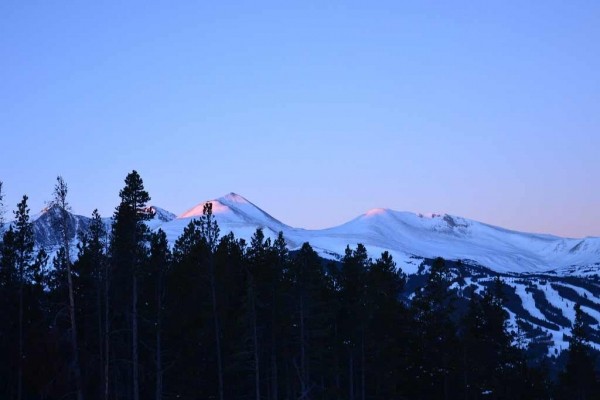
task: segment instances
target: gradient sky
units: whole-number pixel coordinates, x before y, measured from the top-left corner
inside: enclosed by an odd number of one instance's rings
[[[600,1],[372,2],[231,2],[166,1],[148,2],[125,1],[62,2],[9,0],[0,2],[0,180],[4,180],[8,212],[26,192],[33,212],[50,199],[56,175],[61,174],[70,186],[70,200],[75,212],[88,216],[95,207],[105,216],[112,214],[127,172],[138,169],[154,204],[179,214],[201,201],[235,191],[292,226],[315,228],[340,224],[375,206],[417,212],[446,212],[518,230],[573,236],[600,235]]]

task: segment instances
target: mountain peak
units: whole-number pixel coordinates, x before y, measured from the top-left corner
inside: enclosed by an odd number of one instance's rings
[[[31,215],[30,219],[31,223],[41,218],[46,216],[48,217],[52,217],[59,214],[59,207],[58,205],[49,203],[44,207],[39,211],[41,212]]]
[[[225,203],[227,202],[224,197],[218,199],[205,201],[200,203],[193,207],[189,209],[178,217],[179,219],[186,218],[199,217],[203,215],[204,207],[207,203],[212,203],[212,214],[220,214],[225,213],[231,210]]]
[[[379,215],[383,215],[389,213],[391,210],[384,208],[375,208],[368,210],[364,215],[367,217],[371,217]]]
[[[216,200],[216,201],[232,203],[241,204],[250,204],[250,203],[247,199],[240,195],[234,192],[231,192],[217,199]]]
[[[231,191],[230,193],[215,199],[204,201],[191,208],[179,216],[178,218],[185,218],[198,217],[202,215],[205,204],[210,203],[212,204],[212,211],[214,215],[235,213],[241,211],[241,209],[259,209],[245,198],[242,196]]]
[[[162,208],[153,205],[148,205],[147,210],[152,214],[153,218],[163,222],[167,222],[172,220],[176,218],[176,215]]]

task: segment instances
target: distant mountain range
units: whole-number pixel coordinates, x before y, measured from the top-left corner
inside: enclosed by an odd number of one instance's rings
[[[586,269],[600,266],[600,238],[570,239],[549,235],[522,233],[501,228],[471,220],[446,214],[423,215],[386,209],[373,209],[342,225],[326,229],[310,230],[291,227],[279,221],[240,195],[232,193],[211,201],[214,213],[223,234],[233,231],[237,237],[249,239],[257,227],[263,227],[266,237],[274,237],[282,231],[291,249],[299,248],[304,242],[309,242],[323,258],[340,258],[347,245],[354,246],[358,243],[364,244],[375,259],[383,251],[389,251],[406,272],[415,272],[421,259],[439,257],[484,266],[498,272],[511,272],[574,271],[571,267],[576,266]],[[204,201],[176,218],[161,225],[171,241],[180,235],[188,221],[202,214]]]
[[[449,260],[460,260],[466,264],[483,266],[497,272],[508,273],[529,273],[552,272],[569,275],[584,274],[595,274],[600,268],[600,237],[577,239],[565,238],[549,235],[517,232],[460,217],[444,214],[424,215],[378,208],[371,210],[344,224],[327,229],[311,230],[292,227],[276,219],[240,195],[231,193],[210,201],[213,206],[213,212],[223,235],[233,231],[236,237],[249,240],[257,228],[262,228],[267,237],[275,238],[279,231],[283,232],[290,249],[297,249],[306,241],[325,259],[340,259],[347,245],[354,247],[359,243],[364,244],[373,258],[388,250],[405,272],[414,274],[423,259],[439,256]],[[148,224],[151,229],[163,228],[172,244],[181,234],[185,226],[193,219],[201,216],[205,200],[179,216],[158,207],[152,206],[154,217]],[[33,217],[36,242],[40,245],[50,247],[58,243],[58,237],[51,225],[52,208]],[[70,219],[75,232],[86,229],[89,224],[89,218],[71,214]],[[111,219],[106,219],[107,226]]]

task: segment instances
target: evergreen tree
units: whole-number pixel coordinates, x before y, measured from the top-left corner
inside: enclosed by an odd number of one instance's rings
[[[133,400],[140,400],[139,347],[138,288],[138,282],[140,271],[147,256],[147,250],[146,246],[148,229],[144,222],[152,217],[151,211],[147,206],[150,197],[145,189],[140,175],[134,170],[125,177],[125,185],[119,194],[121,201],[114,214],[111,242],[111,255],[113,260],[117,283],[122,284],[128,281],[131,283],[131,299],[124,299],[120,296],[115,299],[115,304],[120,310],[120,317],[125,321],[130,320],[131,344],[130,352],[131,356],[131,391]],[[130,303],[131,309],[130,314],[121,305]]]
[[[207,289],[203,292],[208,294],[208,298],[202,295],[201,300],[196,301],[194,315],[208,317],[212,324],[201,327],[204,335],[208,335],[208,329],[212,328],[211,338],[215,341],[211,347],[214,351],[216,367],[217,394],[219,398],[223,400],[225,391],[224,380],[222,333],[219,297],[220,285],[217,279],[217,272],[215,266],[216,253],[219,246],[219,238],[220,232],[218,224],[212,213],[212,202],[206,202],[203,207],[203,215],[198,219],[192,220],[185,229],[183,234],[177,241],[174,249],[175,275],[187,268],[194,268],[193,275],[198,277],[200,286]],[[210,385],[204,385],[199,382],[199,387],[205,387],[205,390],[211,390]],[[201,352],[208,350],[208,346],[200,351]],[[212,374],[214,368],[207,372]],[[210,309],[209,315],[205,313]],[[207,310],[206,305],[210,306]]]
[[[571,336],[569,342],[569,349],[567,355],[567,362],[564,370],[560,376],[559,387],[559,397],[565,399],[584,400],[597,398],[599,386],[594,366],[594,361],[591,354],[586,331],[583,319],[583,313],[579,303],[574,306],[575,314],[575,318],[571,332]]]
[[[29,209],[27,203],[28,198],[25,194],[17,206],[17,210],[14,212],[15,220],[13,223],[14,227],[14,242],[15,264],[16,276],[18,284],[18,357],[17,366],[18,370],[17,383],[17,400],[23,400],[23,384],[24,362],[26,356],[25,341],[25,292],[27,283],[33,278],[34,267],[33,263],[34,251],[34,246],[33,227],[29,217]]]
[[[407,389],[411,397],[420,399],[429,398],[449,399],[455,388],[456,361],[457,357],[456,351],[457,347],[456,327],[451,317],[454,310],[454,297],[449,289],[450,283],[450,273],[443,259],[437,258],[432,265],[425,286],[416,292],[410,307],[415,328],[409,348],[410,361],[408,367],[408,373],[414,377],[414,382]]]
[[[249,370],[246,338],[246,324],[244,304],[246,289],[245,279],[246,275],[245,266],[245,241],[236,239],[232,232],[221,237],[214,257],[218,299],[217,304],[222,336],[221,346],[223,355],[223,364],[224,382],[228,383],[224,391],[225,398],[240,398],[252,393],[252,382],[249,376]]]
[[[261,367],[262,337],[263,329],[262,320],[263,310],[259,310],[262,294],[263,294],[261,284],[264,280],[268,263],[270,239],[265,239],[263,231],[259,227],[251,238],[250,245],[247,251],[247,262],[245,266],[246,276],[246,300],[245,307],[247,312],[246,316],[248,324],[249,338],[251,345],[252,360],[254,373],[254,384],[255,400],[261,399]]]
[[[150,251],[149,268],[150,272],[154,277],[151,287],[153,293],[148,294],[147,298],[154,298],[153,305],[153,315],[149,316],[149,320],[153,321],[155,337],[155,344],[154,348],[155,356],[155,400],[161,400],[163,395],[163,374],[164,370],[163,357],[163,325],[165,302],[166,290],[165,277],[170,266],[171,260],[171,253],[165,232],[161,228],[156,233],[151,234],[150,245]]]
[[[375,398],[398,398],[401,394],[397,386],[398,382],[402,380],[403,360],[402,350],[406,344],[405,330],[408,324],[406,310],[400,299],[407,278],[397,266],[389,252],[384,252],[373,264],[367,274],[366,293],[367,303],[367,328],[365,333],[366,341],[367,363],[369,367],[366,371],[369,391],[366,396],[375,396]],[[389,329],[390,325],[398,329]]]
[[[293,299],[291,310],[293,318],[293,326],[297,328],[291,332],[294,343],[293,359],[298,369],[299,389],[297,398],[309,398],[314,397],[319,375],[319,364],[324,355],[320,354],[317,345],[324,328],[324,322],[319,314],[320,308],[324,306],[321,300],[324,277],[323,267],[317,254],[308,243],[304,243],[300,249],[294,256],[287,271],[290,287],[289,294]]]
[[[73,235],[73,227],[71,226],[69,216],[70,206],[67,199],[68,190],[68,186],[62,177],[58,175],[53,195],[52,206],[56,208],[57,212],[54,216],[54,224],[58,229],[60,235],[62,248],[64,249],[65,255],[64,260],[66,267],[67,282],[68,290],[71,340],[71,351],[73,359],[73,370],[75,375],[77,399],[82,400],[83,396],[82,380],[79,359],[79,353],[77,333],[77,326],[75,312],[75,300],[73,282],[73,278],[71,270],[70,242]]]
[[[366,277],[369,272],[372,263],[363,244],[358,244],[356,249],[352,251],[348,245],[342,260],[341,267],[336,276],[336,284],[340,301],[339,317],[339,325],[341,344],[346,353],[347,363],[347,399],[355,400],[357,388],[360,388],[361,399],[365,397],[366,390],[365,383],[366,366],[365,347],[365,334],[367,322],[366,297]]]
[[[490,398],[494,399],[512,397],[517,397],[524,386],[517,383],[523,378],[518,376],[525,367],[514,348],[511,346],[512,338],[507,329],[508,314],[503,307],[502,281],[497,277],[480,297],[473,293],[469,305],[469,309],[463,320],[462,338],[463,342],[463,378],[465,398],[479,398],[482,393],[487,393]],[[509,381],[512,385],[506,385]]]
[[[1,253],[0,264],[0,287],[9,288],[17,282],[16,256],[15,239],[16,239],[12,223],[3,234],[2,245],[0,248]]]
[[[92,392],[94,398],[107,398],[108,370],[108,307],[108,271],[109,267],[106,253],[107,239],[106,227],[98,211],[94,210],[87,231],[79,232],[80,240],[77,259],[72,267],[75,280],[76,295],[82,335],[81,345],[83,354],[82,363],[88,365],[85,381],[86,393]]]
[[[271,316],[270,327],[271,335],[270,340],[271,344],[270,349],[270,374],[271,386],[270,388],[271,398],[275,399],[279,398],[279,379],[280,359],[279,355],[281,346],[280,341],[283,341],[286,315],[286,308],[283,303],[285,293],[284,276],[289,270],[289,254],[283,232],[279,232],[277,238],[274,242],[272,248],[273,258],[271,263],[272,271],[271,298],[270,297]]]
[[[211,297],[212,312],[215,341],[215,348],[217,359],[217,366],[218,386],[219,400],[224,400],[224,387],[223,374],[222,347],[221,342],[222,338],[221,325],[218,311],[217,290],[218,292],[216,277],[214,257],[217,247],[220,230],[217,222],[214,218],[212,212],[212,202],[207,202],[203,208],[203,214],[199,222],[200,232],[208,250],[208,269]]]
[[[208,367],[209,351],[213,351],[211,333],[206,323],[210,318],[210,291],[205,272],[199,260],[206,260],[207,249],[200,233],[197,220],[193,220],[185,227],[181,236],[177,239],[173,248],[173,265],[167,276],[164,332],[165,342],[165,353],[169,355],[168,363],[172,365],[163,375],[164,381],[163,390],[175,397],[192,400],[202,394],[215,397],[208,383],[208,377],[214,377],[214,363],[210,363],[212,367]]]
[[[4,322],[0,326],[0,374],[3,378],[0,384],[0,397],[14,400],[17,389],[17,368],[15,368],[19,363],[19,356],[15,344],[18,340],[16,333],[19,329],[18,320],[17,316],[19,312],[18,307],[18,288],[17,259],[15,237],[15,232],[11,224],[8,229],[4,232],[2,241],[0,263],[0,320]]]
[[[1,236],[4,231],[4,226],[5,222],[4,217],[5,210],[4,209],[4,200],[3,183],[4,182],[0,181],[0,234]]]

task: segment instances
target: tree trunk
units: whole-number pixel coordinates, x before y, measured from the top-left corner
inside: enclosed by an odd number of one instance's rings
[[[365,400],[366,397],[365,382],[366,384],[365,373],[366,364],[365,359],[365,354],[364,333],[364,329],[362,333],[361,348],[361,400]]]
[[[275,330],[274,325],[275,321],[273,321],[272,334],[271,362],[271,394],[273,399],[278,400],[278,375],[277,356],[276,351],[277,351]]]
[[[306,391],[308,382],[307,381],[307,367],[306,363],[305,332],[305,322],[304,297],[303,288],[300,297],[300,365],[301,373],[300,371],[301,385],[301,393],[305,395]]]
[[[273,399],[277,400],[278,398],[278,380],[277,363],[277,359],[274,348],[273,350],[272,348],[271,361],[271,395]]]
[[[97,291],[96,306],[98,314],[98,343],[99,365],[98,371],[101,375],[101,384],[98,389],[99,390],[98,397],[101,399],[104,385],[104,376],[103,372],[104,364],[103,334],[102,317],[102,273],[100,269],[100,265],[97,265]]]
[[[71,267],[70,248],[69,216],[68,212],[69,206],[67,199],[68,188],[62,177],[58,176],[54,192],[54,203],[59,209],[60,213],[60,217],[57,224],[61,231],[62,239],[62,243],[65,253],[65,258],[67,273],[67,278],[69,301],[69,311],[71,327],[71,342],[73,362],[73,368],[75,377],[77,398],[79,400],[83,400],[83,388],[81,371],[79,363],[79,353],[77,335],[77,329],[75,313],[75,302]]]
[[[338,347],[335,347],[334,350],[335,378],[335,386],[338,400],[340,399],[341,389],[341,385],[340,376],[342,372],[340,364],[340,352]],[[338,329],[337,324],[334,324],[334,334],[335,344],[338,340]]]
[[[105,321],[104,326],[104,366],[104,400],[109,400],[109,369],[110,355],[109,350],[110,340],[109,331],[110,327],[109,312],[109,264],[107,263],[105,264],[104,285],[104,317]]]
[[[132,299],[133,297],[132,306],[132,356],[133,378],[133,400],[139,400],[139,367],[138,362],[139,358],[138,349],[138,326],[137,303],[137,277],[134,272],[133,278],[132,291]]]
[[[251,315],[253,334],[253,338],[255,373],[255,392],[256,400],[260,400],[260,378],[259,357],[258,338],[257,315],[256,309],[255,298],[254,284],[253,279],[249,272],[249,295],[250,299]]]
[[[79,358],[77,337],[77,333],[75,313],[75,307],[72,276],[71,271],[70,252],[67,245],[65,249],[69,297],[69,308],[71,327],[71,338],[73,357],[73,365],[76,382],[77,400],[83,400],[82,383],[82,378],[79,363]]]
[[[354,390],[354,362],[352,349],[350,349],[349,368],[349,400],[353,400],[355,399]]]
[[[212,303],[212,310],[214,323],[217,361],[218,375],[219,397],[220,400],[224,400],[224,394],[223,371],[222,360],[221,337],[220,323],[218,314],[216,290],[216,280],[214,266],[214,261],[212,255],[209,261],[210,267],[210,279]]]
[[[162,400],[162,380],[163,376],[162,369],[162,345],[161,341],[162,317],[162,303],[163,287],[162,271],[157,271],[157,304],[156,327],[156,396],[156,400]]]
[[[24,267],[20,266],[20,270],[19,299],[19,337],[18,348],[19,352],[18,369],[18,386],[17,390],[18,396],[18,400],[22,400],[22,393],[23,361],[24,357],[23,318],[23,282],[24,278],[23,273],[23,268]]]

